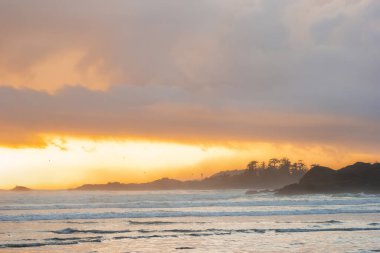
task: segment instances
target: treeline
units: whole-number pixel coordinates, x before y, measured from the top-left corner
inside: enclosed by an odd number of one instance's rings
[[[308,168],[302,161],[292,162],[287,158],[277,159],[278,158],[273,158],[266,162],[252,161],[251,160],[245,169],[230,171],[222,171],[204,179],[200,180],[194,180],[182,181],[165,178],[151,182],[139,184],[110,183],[101,185],[86,185],[76,188],[78,190],[160,190],[183,189],[268,189],[277,189],[286,185],[297,183],[302,176],[307,172]]]
[[[246,169],[248,174],[259,177],[266,176],[290,176],[299,178],[303,176],[307,171],[309,169],[306,165],[302,160],[298,160],[296,163],[285,157],[280,159],[276,158],[269,159],[267,162],[263,161],[262,162],[254,160],[248,163]],[[314,164],[310,167],[317,166],[317,164]]]
[[[262,162],[254,160],[248,163],[247,167],[239,173],[239,171],[232,171],[224,173],[220,173],[208,178],[207,178],[200,182],[200,185],[212,188],[277,188],[286,185],[298,182],[301,177],[307,172],[308,168],[305,163],[301,160],[294,162],[285,157],[280,159],[274,158],[270,159],[266,162]]]

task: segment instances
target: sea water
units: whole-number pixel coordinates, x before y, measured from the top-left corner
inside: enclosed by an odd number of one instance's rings
[[[380,252],[380,195],[350,194],[324,195],[279,196],[272,193],[261,193],[247,196],[244,190],[220,190],[218,191],[97,191],[92,192],[80,191],[42,191],[20,192],[0,192],[0,252],[191,252]]]

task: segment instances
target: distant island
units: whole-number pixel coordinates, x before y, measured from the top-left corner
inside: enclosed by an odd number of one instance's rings
[[[31,189],[23,186],[16,186],[12,189],[10,190],[12,191],[31,191]]]
[[[277,193],[282,194],[302,194],[325,193],[380,193],[380,163],[373,163],[375,164],[360,162],[350,165],[338,170],[334,170],[327,167],[315,166],[302,177],[298,183],[288,185],[278,190]]]
[[[249,188],[256,189],[275,189],[290,184],[298,182],[303,175],[310,169],[300,160],[297,162],[292,162],[287,158],[278,159],[276,158],[272,158],[267,162],[251,161],[245,169],[227,171],[223,171],[201,180],[194,180],[182,181],[174,179],[164,178],[152,182],[136,184],[132,183],[128,184],[117,182],[112,182],[105,184],[86,184],[71,190],[73,190],[152,190],[200,189],[245,189]]]

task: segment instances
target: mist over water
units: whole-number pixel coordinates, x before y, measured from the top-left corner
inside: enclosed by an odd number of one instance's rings
[[[320,249],[337,252],[368,252],[380,249],[376,238],[380,235],[380,195],[354,194],[322,195],[278,196],[272,193],[263,193],[247,196],[243,190],[214,191],[97,192],[47,191],[22,193],[12,192],[1,192],[0,197],[0,252],[65,252],[69,251],[94,252],[172,252],[180,251],[203,252],[275,252],[281,249],[297,252],[311,250],[317,253]]]

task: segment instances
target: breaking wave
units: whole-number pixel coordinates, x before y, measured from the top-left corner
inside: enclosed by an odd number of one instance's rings
[[[380,207],[371,209],[369,208],[364,209],[358,208],[338,208],[332,209],[324,208],[302,209],[263,211],[259,210],[251,211],[170,211],[166,210],[162,211],[152,211],[130,212],[103,212],[99,213],[87,212],[75,212],[59,213],[33,214],[5,215],[0,215],[0,221],[25,221],[48,220],[64,220],[87,219],[106,219],[129,218],[155,218],[178,217],[201,217],[246,216],[262,216],[285,215],[306,215],[329,214],[341,214],[346,213],[350,214],[361,213],[380,213]]]

